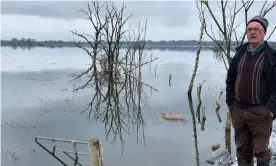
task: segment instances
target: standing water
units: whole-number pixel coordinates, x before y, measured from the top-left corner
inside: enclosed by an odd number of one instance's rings
[[[150,65],[143,66],[143,82],[153,87],[159,91],[147,91],[149,109],[142,110],[145,123],[144,129],[145,139],[144,145],[142,127],[138,134],[138,144],[137,140],[137,134],[135,130],[129,135],[125,133],[123,137],[124,141],[123,150],[119,136],[114,144],[111,143],[113,138],[112,133],[107,141],[103,123],[93,123],[93,119],[87,119],[88,112],[81,113],[92,99],[92,91],[88,89],[77,93],[72,92],[73,86],[70,82],[73,74],[79,73],[89,67],[91,60],[82,50],[75,48],[36,48],[28,50],[18,49],[13,49],[9,47],[2,47],[1,84],[1,109],[2,117],[1,121],[2,139],[2,165],[20,165],[37,166],[60,165],[57,161],[35,143],[34,137],[39,136],[72,140],[85,141],[89,138],[94,137],[99,139],[103,146],[104,166],[155,166],[166,166],[170,165],[177,166],[192,166],[197,165],[193,125],[192,117],[187,98],[187,90],[193,69],[196,52],[188,50],[174,51],[151,50],[153,57],[159,58]],[[213,58],[213,52],[205,50],[201,52],[198,74],[195,80],[193,95],[194,109],[197,105],[196,86],[205,80],[202,89],[202,106],[206,107],[206,121],[205,130],[201,132],[200,125],[196,120],[199,161],[199,166],[207,166],[205,159],[212,152],[211,145],[219,142],[224,148],[224,128],[227,110],[223,93],[221,103],[220,115],[222,119],[221,124],[217,119],[215,110],[217,97],[220,91],[225,88],[225,70],[224,65]],[[186,123],[167,121],[161,118],[161,113],[166,111],[180,114],[184,116]],[[88,148],[84,146],[81,151],[88,152]],[[68,158],[64,157],[65,162],[70,163]],[[171,77],[171,86],[169,86],[169,77]],[[232,150],[235,144],[232,142]],[[235,155],[234,149],[231,155]],[[67,147],[70,151],[72,147]],[[86,162],[90,160],[85,158]]]

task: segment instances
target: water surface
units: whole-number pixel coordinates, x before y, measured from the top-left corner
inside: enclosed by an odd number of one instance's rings
[[[119,138],[115,144],[111,144],[112,136],[106,142],[105,137],[104,126],[99,123],[93,123],[87,119],[88,113],[79,113],[86,108],[92,97],[92,91],[88,89],[82,92],[76,93],[72,92],[73,85],[68,83],[72,79],[71,74],[80,72],[88,67],[91,61],[87,55],[81,50],[76,48],[37,48],[29,50],[13,49],[6,47],[2,47],[1,84],[1,124],[17,124],[27,126],[28,129],[23,128],[2,126],[1,144],[2,150],[18,148],[19,159],[15,162],[2,155],[2,165],[26,165],[33,166],[59,165],[59,163],[36,144],[34,138],[38,136],[84,141],[91,137],[99,138],[102,142],[104,150],[104,165],[125,166],[152,165],[165,166],[172,165],[177,166],[196,165],[195,154],[193,125],[186,93],[193,69],[196,52],[186,51],[166,51],[152,50],[153,56],[159,58],[150,65],[143,67],[143,81],[157,89],[149,95],[149,103],[151,110],[143,110],[143,114],[146,125],[144,130],[145,134],[145,146],[143,142],[142,131],[139,132],[139,141],[137,145],[137,136],[135,131],[130,135],[124,134],[124,151],[123,155]],[[226,109],[223,96],[221,104],[221,115],[223,122],[219,123],[215,114],[215,102],[221,88],[225,88],[225,71],[223,64],[214,59],[212,51],[202,51],[200,61],[198,75],[195,81],[194,105],[196,110],[197,99],[195,95],[198,83],[206,79],[202,91],[202,101],[206,109],[206,131],[200,131],[200,124],[197,124],[197,130],[200,162],[200,166],[207,166],[205,159],[211,152],[211,144],[220,143],[224,148],[224,129]],[[160,118],[160,114],[163,110],[183,114],[188,123],[182,123],[166,121]],[[170,72],[172,76],[171,87],[168,80]],[[61,145],[61,146],[71,150],[71,146]],[[81,147],[83,152],[88,152],[86,147]],[[63,159],[70,163],[67,157]],[[156,77],[154,71],[156,64]],[[85,161],[89,161],[88,157],[84,159]]]

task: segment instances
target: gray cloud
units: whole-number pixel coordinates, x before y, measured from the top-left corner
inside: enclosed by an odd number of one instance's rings
[[[75,29],[84,31],[90,33],[92,28],[88,21],[84,19],[85,17],[84,13],[76,12],[81,8],[86,10],[86,1],[16,1],[4,1],[1,6],[2,18],[2,38],[21,37],[28,37],[41,40],[58,39],[67,40],[71,35],[70,31]],[[134,27],[138,24],[138,20],[145,21],[146,17],[148,20],[148,24],[147,39],[154,40],[181,40],[198,39],[200,24],[198,17],[198,13],[194,1],[159,1],[126,1],[127,8],[125,10],[125,15],[134,14],[130,21]],[[276,12],[276,7],[265,17],[269,20],[270,24],[268,31],[270,33],[275,25],[276,27],[276,19],[274,19]],[[263,2],[255,2],[255,3],[249,13],[249,17],[252,17],[258,13]],[[237,19],[237,23],[243,23],[239,29],[240,34],[244,32],[244,16],[240,14]],[[219,14],[219,10],[215,4],[218,2],[212,2],[212,11],[214,11],[216,15]],[[121,6],[123,2],[116,2],[117,7]],[[209,15],[207,23],[212,23]],[[271,39],[276,40],[276,34]]]
[[[80,8],[84,8],[86,3],[82,2],[68,1],[17,1],[19,2],[11,1],[5,1],[3,2],[2,3],[2,14],[15,14],[28,15],[32,15],[44,17],[65,18],[83,18],[82,14],[78,12],[77,12]]]
[[[157,23],[160,22],[164,23],[167,27],[182,26],[187,24],[187,19],[191,14],[191,5],[194,5],[194,2],[184,1],[176,1],[172,2],[168,1],[167,2],[145,1],[128,1],[123,3],[127,6],[124,13],[127,15],[134,14],[133,19],[145,18],[149,18]],[[81,9],[87,10],[86,1],[21,1],[17,2],[11,1],[3,1],[2,4],[2,14],[10,14],[31,15],[45,17],[65,19],[81,19],[85,18],[85,14],[77,11]],[[114,2],[117,7],[122,7],[122,2]]]

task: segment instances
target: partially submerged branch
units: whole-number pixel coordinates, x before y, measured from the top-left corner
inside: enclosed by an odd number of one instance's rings
[[[205,129],[206,119],[207,121],[206,114],[206,108],[204,107],[202,107],[202,116],[201,127],[201,131],[204,131]]]
[[[220,91],[219,95],[216,101],[216,114],[219,122],[222,122],[219,112],[220,110],[220,100],[223,93],[223,91]]]
[[[202,105],[201,94],[202,86],[205,82],[205,80],[201,83],[199,83],[199,86],[197,88],[197,97],[198,99],[197,112],[198,123],[201,123],[200,116],[201,118],[200,114],[201,106]]]

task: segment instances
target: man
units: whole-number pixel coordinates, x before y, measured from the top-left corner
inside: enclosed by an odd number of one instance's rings
[[[268,148],[269,142],[269,138],[271,134],[273,120],[276,118],[276,51],[271,48],[266,41],[264,41],[269,23],[266,19],[260,16],[254,16],[247,24],[246,31],[248,42],[237,48],[236,49],[236,53],[232,60],[227,74],[226,83],[226,102],[229,108],[229,111],[231,115],[233,128],[235,133],[235,140],[237,157],[239,166],[253,166],[253,157],[255,156],[257,160],[257,166],[269,166],[271,158],[271,153]]]

